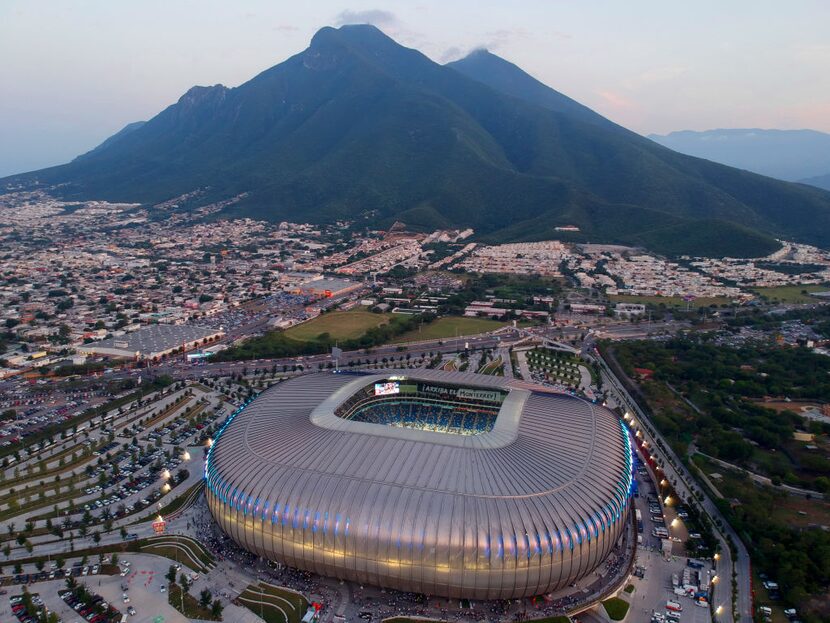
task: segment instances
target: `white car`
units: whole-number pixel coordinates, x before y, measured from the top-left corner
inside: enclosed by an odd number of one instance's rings
[[[161,593],[165,593],[167,589],[165,585],[161,585],[160,587],[160,591]]]

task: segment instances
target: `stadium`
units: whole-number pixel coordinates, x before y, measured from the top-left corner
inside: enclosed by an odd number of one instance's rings
[[[544,594],[569,585],[598,568],[626,530],[632,481],[632,453],[626,429],[612,411],[587,401],[516,380],[467,373],[419,370],[384,374],[333,372],[299,376],[269,389],[230,416],[209,450],[205,467],[208,505],[217,523],[239,545],[267,559],[326,576],[404,591],[446,597],[491,600]]]

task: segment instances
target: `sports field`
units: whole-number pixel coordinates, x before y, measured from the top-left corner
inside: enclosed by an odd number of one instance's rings
[[[391,314],[378,314],[362,310],[352,310],[348,311],[336,311],[320,315],[316,318],[285,330],[285,336],[298,341],[314,341],[323,333],[328,333],[333,340],[358,338],[364,334],[368,329],[385,324],[390,320]]]
[[[506,325],[508,323],[482,318],[448,316],[437,319],[431,323],[425,324],[418,330],[409,331],[396,338],[394,342],[408,342],[460,337],[492,331]]]
[[[789,286],[770,287],[754,288],[751,290],[767,301],[795,304],[808,304],[822,302],[821,298],[812,297],[805,293],[826,291],[830,290],[828,287],[819,285],[793,285]]]

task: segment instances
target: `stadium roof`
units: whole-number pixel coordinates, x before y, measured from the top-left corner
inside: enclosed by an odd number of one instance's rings
[[[423,575],[416,583],[390,577],[402,572],[394,565],[385,579],[382,572],[390,561],[375,562],[383,568],[375,582],[404,590],[492,599],[537,594],[569,583],[593,569],[610,550],[624,522],[631,485],[631,450],[627,435],[617,416],[600,405],[515,380],[467,373],[419,370],[378,374],[322,373],[298,377],[268,390],[235,416],[219,435],[209,454],[205,472],[212,495],[240,517],[226,525],[232,536],[263,555],[339,577],[363,578],[348,562],[322,563],[322,552],[311,554],[289,540],[300,538],[308,542],[320,523],[336,533],[335,517],[367,535],[354,556],[376,559],[380,550],[389,551],[417,541],[434,551],[422,563],[440,576],[439,551],[461,547],[457,560],[449,553],[449,568],[456,564],[480,566],[485,539],[488,564],[486,579],[476,579],[473,586],[442,588]],[[453,435],[346,420],[335,416],[334,409],[372,381],[403,375],[408,379],[509,390],[492,431],[479,435]],[[273,521],[291,516],[295,535],[262,547],[242,533],[244,514],[266,521],[266,513]],[[516,580],[517,568],[527,574],[534,556],[544,556],[543,550],[562,552],[569,545],[572,558],[567,567],[552,554],[544,575]],[[575,544],[593,544],[575,560]],[[309,536],[296,537],[298,525],[309,530]],[[505,559],[515,554],[514,569],[508,570]]]

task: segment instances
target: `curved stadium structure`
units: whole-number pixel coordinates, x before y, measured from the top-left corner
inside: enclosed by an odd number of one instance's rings
[[[405,591],[469,599],[500,599],[541,594],[566,586],[591,572],[604,560],[625,530],[632,482],[632,448],[623,423],[607,408],[519,381],[473,374],[418,370],[401,374],[323,373],[301,376],[269,389],[229,419],[209,451],[205,469],[208,503],[216,520],[237,543],[263,557],[323,575]]]

